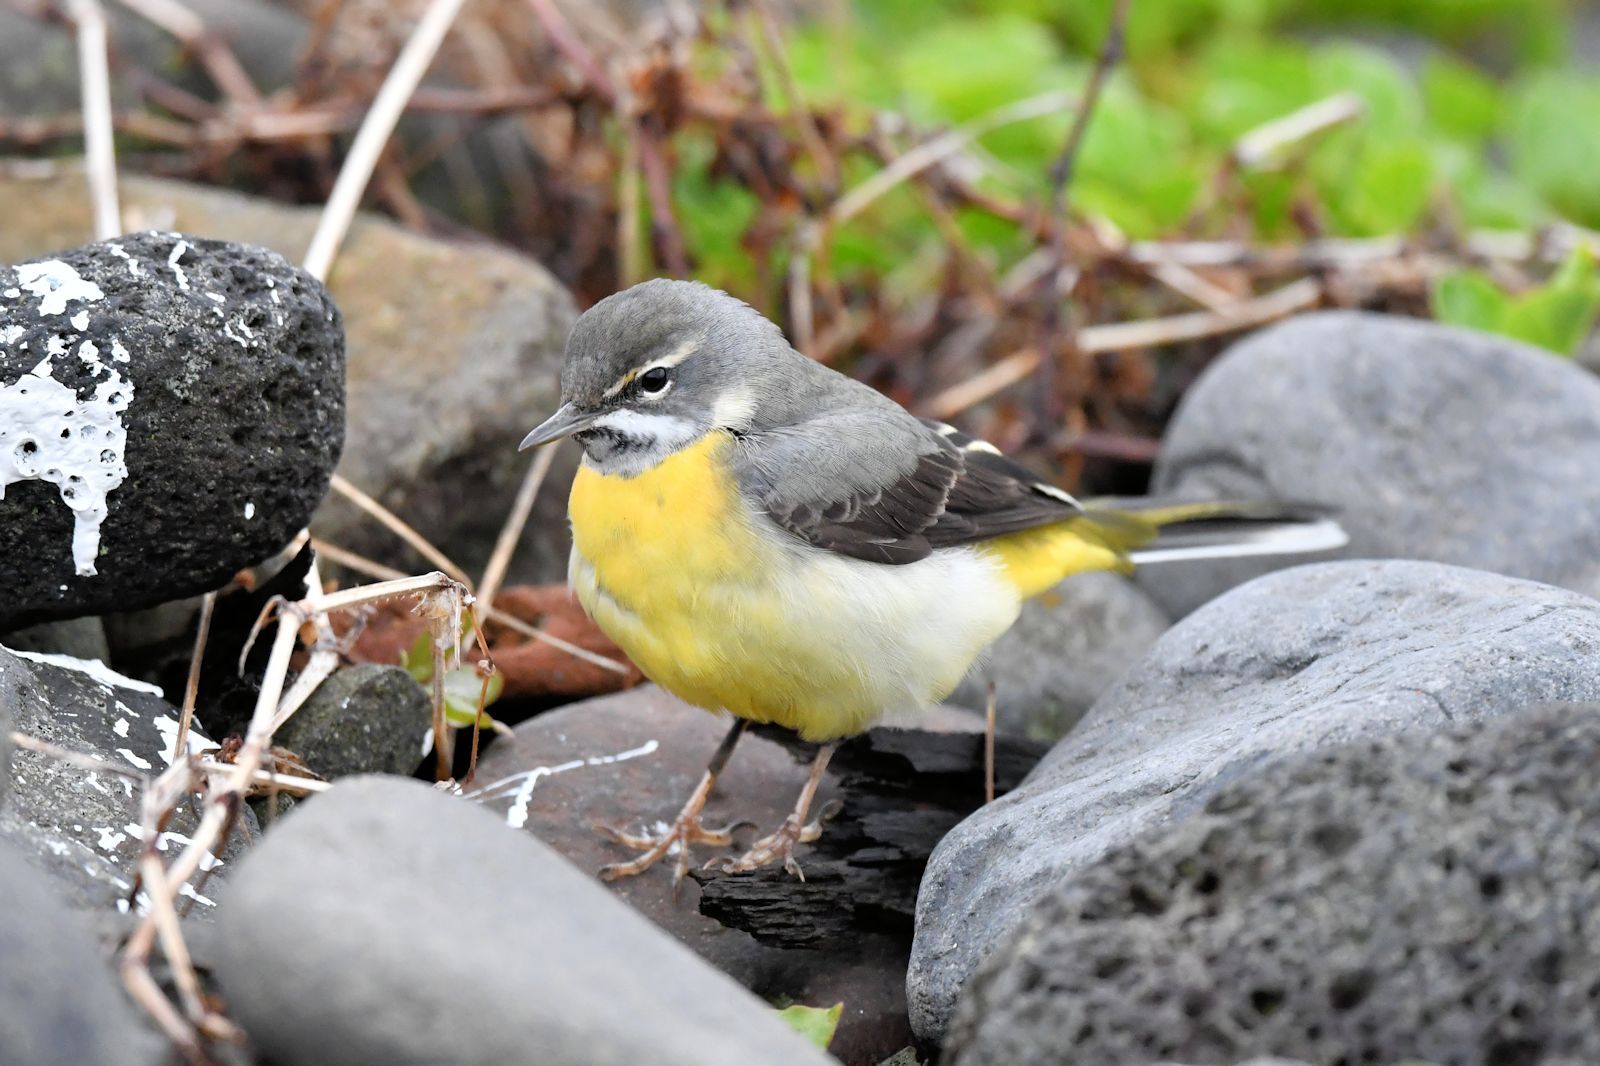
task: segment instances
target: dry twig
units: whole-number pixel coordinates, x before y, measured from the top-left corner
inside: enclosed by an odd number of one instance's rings
[[[117,182],[107,49],[107,29],[103,10],[98,0],[70,0],[70,10],[75,24],[89,185],[93,201],[96,239],[103,240],[123,233],[117,192]]]

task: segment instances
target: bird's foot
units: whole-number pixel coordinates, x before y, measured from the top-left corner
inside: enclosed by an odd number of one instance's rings
[[[689,869],[691,844],[703,844],[726,847],[733,843],[732,831],[745,822],[736,821],[720,829],[712,829],[702,825],[700,805],[691,803],[677,817],[671,825],[663,826],[654,833],[633,834],[608,825],[596,825],[595,829],[610,840],[641,852],[639,856],[631,861],[609,864],[600,869],[599,876],[607,881],[641,874],[667,855],[675,855],[674,887],[680,884]]]
[[[815,820],[802,824],[799,814],[790,814],[775,832],[756,841],[745,854],[736,858],[714,860],[707,864],[724,873],[741,873],[751,871],[781,860],[785,870],[800,880],[805,881],[804,871],[792,855],[796,845],[812,843],[820,837],[824,824],[838,812],[839,804],[835,801],[826,805]]]

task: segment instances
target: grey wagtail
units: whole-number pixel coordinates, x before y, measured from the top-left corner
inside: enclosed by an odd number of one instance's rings
[[[687,702],[735,718],[699,784],[670,827],[651,837],[605,831],[643,854],[600,871],[607,879],[640,873],[676,848],[676,876],[687,872],[690,844],[730,845],[730,829],[707,829],[699,818],[712,788],[747,722],[776,723],[822,744],[795,809],[780,828],[722,867],[735,873],[778,861],[801,877],[793,848],[821,833],[807,813],[835,744],[891,712],[921,711],[950,693],[980,654],[1015,622],[1022,602],[1080,571],[1128,570],[1145,559],[1315,551],[1340,546],[1347,538],[1333,521],[1270,520],[1269,509],[1208,504],[1125,511],[1085,505],[1002,455],[995,447],[940,423],[916,417],[875,390],[799,354],[772,323],[744,302],[698,283],[655,279],[608,297],[579,317],[567,345],[559,409],[522,441],[524,449],[572,436],[585,453],[568,501],[573,540],[568,577],[586,611],[650,679]]]

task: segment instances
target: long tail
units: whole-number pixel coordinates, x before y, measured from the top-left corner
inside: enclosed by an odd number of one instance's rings
[[[1312,553],[1340,548],[1349,542],[1348,535],[1336,521],[1286,505],[1263,502],[1213,502],[1176,505],[1155,500],[1098,500],[1086,504],[1090,523],[1106,532],[1107,540],[1126,553],[1127,560],[1136,566],[1169,561]]]

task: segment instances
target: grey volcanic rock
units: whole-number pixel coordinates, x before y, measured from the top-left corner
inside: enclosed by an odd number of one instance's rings
[[[1048,742],[1066,734],[1100,695],[1130,667],[1170,627],[1170,620],[1150,596],[1120,574],[1092,573],[1071,577],[1049,592],[1025,603],[1017,623],[997,640],[988,653],[951,696],[951,702],[981,711],[986,705],[989,679],[995,682],[997,723],[1001,730]]]
[[[131,891],[142,840],[139,787],[131,779],[85,769],[41,753],[21,749],[12,753],[9,796],[0,811],[0,829],[37,866],[57,876],[57,893],[75,906],[104,912],[115,910]],[[10,728],[63,749],[85,754],[151,777],[170,766],[177,738],[178,711],[147,686],[114,674],[99,663],[31,653],[13,653],[0,646],[0,704],[13,715]],[[160,851],[183,847],[198,824],[198,808],[192,799],[183,800],[155,843]],[[214,894],[239,850],[236,845],[223,851],[203,892],[194,892],[196,915],[211,911]],[[196,728],[188,738],[189,751],[198,751],[217,746]],[[255,818],[245,811],[240,836],[254,836]]]
[[[11,738],[12,724],[8,701],[0,699],[0,812],[4,809],[8,794],[11,774],[12,744]],[[0,695],[6,695],[4,679],[0,677]]]
[[[1265,497],[1302,502],[1333,512],[1351,536],[1343,557],[1428,559],[1503,573],[1600,595],[1600,399],[1600,379],[1547,352],[1500,337],[1398,317],[1340,312],[1301,316],[1250,337],[1217,361],[1186,395],[1166,433],[1152,491],[1203,497]],[[1303,561],[1289,556],[1259,560],[1196,562],[1144,574],[1140,583],[1176,617],[1257,574]]]
[[[450,1063],[468,1066],[537,1061],[551,1066],[823,1064],[833,1061],[785,1027],[772,1010],[657,929],[545,846],[481,807],[408,778],[351,778],[295,809],[254,851],[233,881],[219,923],[216,971],[231,1010],[263,1054],[281,1066]]]
[[[81,921],[55,898],[53,886],[45,875],[32,868],[4,839],[0,839],[0,978],[0,1063],[34,1066],[153,1066],[167,1060],[164,1050],[142,1026],[114,978],[112,968]]]
[[[338,312],[319,283],[266,250],[170,234],[145,232],[0,270],[0,584],[0,632],[36,621],[150,605],[212,588],[277,551],[308,520],[325,491],[343,441],[343,342]]]
[[[360,773],[410,774],[421,761],[423,738],[431,726],[432,706],[428,693],[401,667],[364,663],[344,668],[323,682],[307,702],[276,734],[273,742],[299,755],[310,769],[329,780]]]
[[[39,624],[5,634],[3,644],[12,651],[29,651],[65,655],[75,658],[110,662],[111,657],[105,628],[100,617],[90,616]]]
[[[1600,601],[1549,586],[1434,563],[1354,561],[1311,565],[1266,576],[1206,605],[1169,631],[1134,668],[1099,700],[1079,727],[1055,747],[1020,788],[974,814],[943,839],[922,882],[908,991],[913,1023],[923,1039],[940,1040],[961,989],[979,962],[1022,919],[1032,902],[1115,847],[1202,808],[1218,786],[1253,775],[1275,759],[1414,729],[1438,730],[1547,700],[1600,701]]]
[[[515,450],[525,433],[557,405],[565,340],[578,311],[570,295],[537,261],[490,243],[458,244],[419,234],[378,216],[363,213],[355,221],[328,280],[348,337],[348,434],[339,473],[389,507],[473,573],[487,560],[530,457]],[[294,260],[305,253],[321,211],[314,207],[295,208],[218,189],[125,174],[119,183],[125,212],[173,228],[268,247]],[[0,261],[16,260],[73,242],[91,226],[88,191],[78,175],[59,175],[46,182],[0,176]],[[570,542],[564,509],[578,450],[564,447],[545,483],[512,568],[511,583],[564,581]],[[340,497],[332,497],[319,510],[312,529],[331,542],[410,571],[419,563],[407,547]]]
[[[1600,706],[1550,706],[1445,733],[1367,740],[1269,768],[1217,791],[1200,813],[1108,856],[1038,901],[1011,940],[982,967],[966,990],[945,1052],[951,1066],[1084,1063],[1141,1066],[1154,1058],[1213,1063],[1269,1052],[1316,1062],[1424,1062],[1464,1066],[1556,1062],[1600,1062],[1600,872]]]

